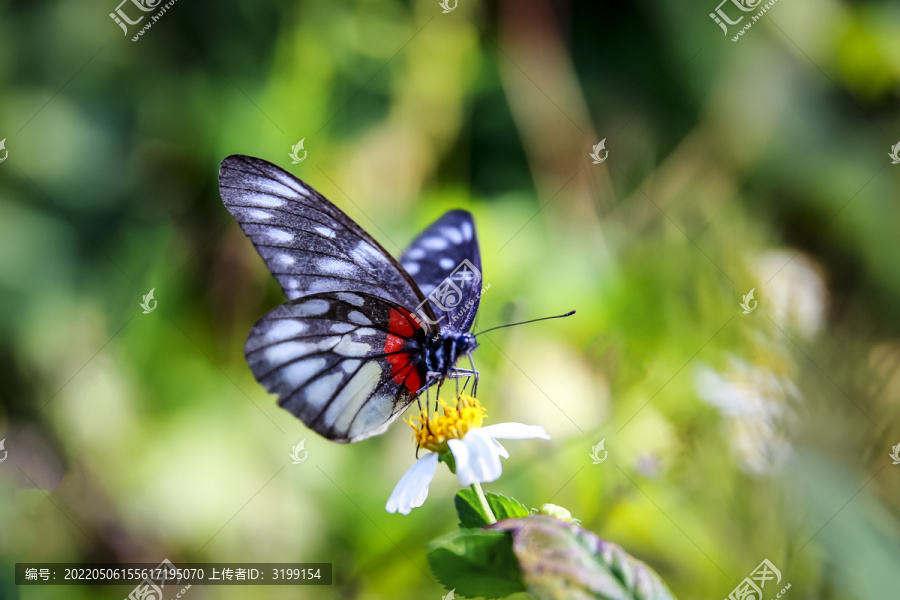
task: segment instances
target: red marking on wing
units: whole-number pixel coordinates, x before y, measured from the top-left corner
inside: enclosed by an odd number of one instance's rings
[[[390,309],[389,328],[390,332],[386,337],[384,352],[389,355],[385,357],[391,368],[391,375],[395,383],[404,385],[413,393],[417,392],[421,385],[421,378],[415,364],[412,363],[410,353],[402,351],[406,339],[412,337],[416,332],[409,312],[401,308],[397,309]]]
[[[389,333],[386,337],[385,347],[384,349],[386,353],[392,353],[400,351],[403,347],[404,340],[400,337]],[[389,363],[394,356],[387,356]]]
[[[410,392],[414,394],[418,391],[421,386],[421,379],[418,371],[413,364],[409,364],[404,377],[403,382]],[[393,378],[397,382],[397,377],[404,373],[402,372]]]
[[[391,375],[395,383],[400,384],[405,384],[410,391],[414,394],[419,388],[421,383],[421,379],[415,364],[411,362],[411,357],[409,352],[398,352],[402,345],[402,339],[396,336],[388,335],[385,347],[385,352],[396,352],[385,357],[387,361],[391,366]]]
[[[405,337],[412,337],[415,333],[415,327],[414,327],[411,313],[402,308],[396,309],[390,309],[389,330],[393,333]]]

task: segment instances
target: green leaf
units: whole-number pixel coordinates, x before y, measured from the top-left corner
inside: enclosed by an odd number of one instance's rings
[[[474,491],[470,489],[464,489],[457,492],[454,502],[460,521],[460,528],[471,528],[482,527],[488,524],[488,520]],[[487,492],[486,497],[489,505],[498,521],[510,518],[525,517],[531,515],[531,510],[515,500],[502,495]]]
[[[576,525],[543,515],[535,515],[528,518],[511,519],[488,526],[487,530],[508,532],[512,537],[512,550],[517,558],[523,579],[529,592],[540,600],[675,600],[673,595],[655,572],[648,566],[629,555],[618,545],[600,539],[591,532]]]
[[[490,531],[479,529],[462,529],[430,543],[427,550],[427,559],[432,570],[439,581],[449,589],[455,589],[457,593],[468,597],[503,598],[509,595],[526,589],[521,576],[516,558],[512,551],[512,539],[507,533]]]
[[[460,528],[474,528],[481,527],[487,524],[488,522],[475,492],[470,489],[463,489],[458,491],[454,499],[455,505],[460,522]]]

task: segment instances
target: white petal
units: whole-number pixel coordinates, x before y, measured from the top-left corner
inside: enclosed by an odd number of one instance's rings
[[[502,444],[495,439],[494,438],[490,438],[492,442],[495,446],[499,455],[504,458],[510,458],[508,453]]]
[[[511,422],[506,423],[501,423],[485,426],[480,431],[484,434],[496,439],[529,439],[534,438],[547,439],[551,439],[543,427]]]
[[[464,472],[466,478],[470,477],[469,472],[469,451],[467,447],[461,440],[455,439],[449,439],[447,443],[454,457],[455,467],[457,476],[462,484],[464,477]],[[471,485],[465,483],[462,485]]]
[[[386,510],[390,513],[400,512],[405,515],[409,514],[413,508],[421,506],[427,498],[429,486],[433,478],[438,461],[438,453],[428,453],[417,461],[402,477],[394,489],[386,505]]]
[[[456,461],[456,472],[461,485],[468,486],[474,483],[492,482],[498,479],[502,472],[502,468],[499,451],[491,438],[483,434],[482,430],[476,429],[467,433],[462,440],[449,440],[448,444]]]

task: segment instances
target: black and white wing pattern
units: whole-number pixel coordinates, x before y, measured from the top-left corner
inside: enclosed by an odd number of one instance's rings
[[[219,174],[220,192],[225,205],[251,240],[272,274],[279,281],[289,301],[319,292],[352,290],[374,295],[410,307],[417,307],[424,299],[411,278],[387,252],[384,248],[343,212],[312,188],[291,174],[264,160],[242,155],[232,155],[223,160]]]
[[[279,404],[324,437],[338,442],[354,442],[383,432],[424,389],[452,375],[456,359],[478,346],[469,331],[477,311],[481,289],[481,260],[472,216],[466,211],[449,211],[415,239],[403,257],[402,266],[353,220],[304,182],[265,160],[237,155],[224,159],[219,174],[221,197],[284,290],[289,302],[269,312],[253,326],[244,351],[257,381],[279,397]]]
[[[327,292],[315,294],[281,305],[267,314],[252,328],[245,349],[247,360],[258,381],[269,391],[279,395],[279,404],[321,435],[338,442],[354,442],[383,432],[412,402],[425,381],[427,373],[420,352],[426,334],[410,311],[392,302],[369,294],[350,292]]]
[[[400,258],[400,264],[413,278],[436,316],[436,326],[443,330],[466,332],[471,328],[479,305],[482,287],[481,257],[473,217],[467,210],[451,210],[442,216],[416,237]],[[428,321],[427,316],[422,316],[424,321]]]

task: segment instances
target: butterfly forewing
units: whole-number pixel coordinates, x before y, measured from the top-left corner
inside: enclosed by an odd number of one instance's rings
[[[223,160],[219,173],[220,191],[224,204],[237,220],[291,301],[313,293],[332,291],[356,291],[371,294],[408,307],[418,306],[424,299],[411,279],[379,244],[343,212],[313,189],[289,173],[266,161],[236,154]]]
[[[453,210],[446,213],[426,229],[415,239],[401,256],[400,262],[418,285],[435,315],[434,326],[444,330],[466,332],[471,328],[479,305],[482,287],[481,260],[473,216],[465,210]],[[429,319],[423,315],[422,320],[429,324]]]
[[[279,395],[279,404],[320,434],[335,441],[352,442],[383,432],[407,407],[425,382],[426,372],[420,361],[420,348],[425,335],[414,316],[400,305],[369,294],[350,292],[330,292],[311,295],[282,305],[265,315],[252,329],[245,348],[247,360],[256,378],[269,391]]]

